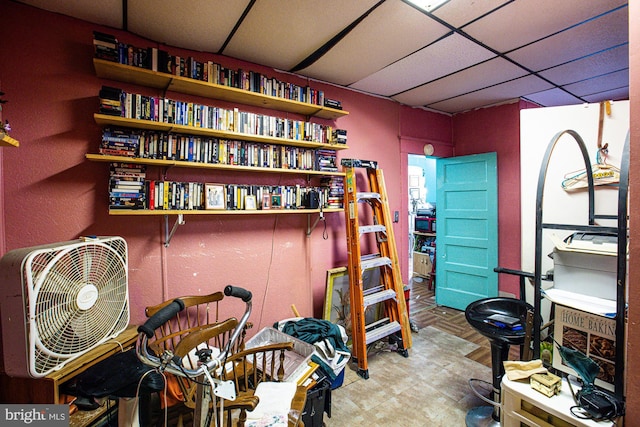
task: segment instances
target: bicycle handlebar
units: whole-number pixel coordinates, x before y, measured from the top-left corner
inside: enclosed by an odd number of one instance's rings
[[[228,353],[232,347],[233,343],[237,340],[251,313],[251,302],[252,296],[251,292],[243,288],[228,285],[224,290],[225,295],[239,298],[246,303],[246,307],[245,312],[241,319],[238,323],[228,343],[218,356],[199,366],[195,369],[187,369],[181,366],[181,360],[175,360],[177,357],[161,358],[151,353],[147,347],[148,339],[154,336],[155,330],[185,308],[184,302],[178,298],[160,310],[147,320],[143,325],[138,327],[139,334],[136,349],[137,356],[143,363],[160,368],[175,375],[196,377],[203,374],[205,370],[211,371],[221,365],[222,361],[226,358]]]
[[[159,310],[142,325],[138,327],[137,331],[140,333],[144,333],[150,339],[154,334],[156,329],[160,327],[179,312],[185,308],[184,302],[179,299],[175,299],[173,302]]]
[[[243,302],[247,303],[251,301],[252,297],[252,293],[245,289],[240,287],[228,285],[224,290],[224,294],[227,296],[232,296],[238,298],[240,298]]]

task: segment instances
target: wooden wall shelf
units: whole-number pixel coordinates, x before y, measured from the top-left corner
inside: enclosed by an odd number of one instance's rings
[[[213,129],[167,123],[149,120],[132,119],[96,113],[94,113],[94,119],[98,125],[105,126],[119,126],[123,127],[176,133],[190,135],[201,135],[224,139],[248,141],[263,143],[267,144],[286,145],[307,148],[324,148],[334,150],[344,150],[350,148],[345,144],[330,144],[318,142],[273,137]]]
[[[350,114],[346,111],[262,94],[231,87],[210,83],[185,77],[168,74],[94,58],[94,66],[98,77],[125,82],[148,87],[226,101],[287,112],[295,113],[307,116],[333,120]]]
[[[299,175],[337,176],[345,177],[343,172],[337,172],[310,170],[275,168],[270,168],[222,164],[204,163],[198,162],[171,160],[143,158],[96,154],[86,154],[85,156],[88,160],[98,162],[114,162],[138,164],[163,167],[178,167],[198,169],[225,170],[237,172],[280,173]]]
[[[6,134],[4,133],[0,133],[1,138],[0,141],[0,146],[5,147],[17,147],[20,145],[18,141],[12,138]]]

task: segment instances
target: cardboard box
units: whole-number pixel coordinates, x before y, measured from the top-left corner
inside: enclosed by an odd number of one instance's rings
[[[614,390],[615,366],[615,319],[594,314],[560,305],[556,305],[555,311],[554,334],[555,341],[559,344],[580,351],[600,365],[600,372],[596,379],[595,384],[613,392]],[[575,371],[563,363],[558,348],[554,344],[553,357],[553,367],[566,373],[576,375]]]
[[[413,272],[421,276],[428,276],[432,273],[433,267],[431,259],[431,254],[426,253],[413,252]]]

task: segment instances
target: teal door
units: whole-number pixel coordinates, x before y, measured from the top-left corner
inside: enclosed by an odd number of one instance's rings
[[[436,198],[437,202],[436,219],[436,304],[463,310],[472,302],[485,297],[493,297],[498,295],[498,278],[493,269],[498,266],[497,189],[497,161],[496,152],[476,155],[438,159],[436,166]]]

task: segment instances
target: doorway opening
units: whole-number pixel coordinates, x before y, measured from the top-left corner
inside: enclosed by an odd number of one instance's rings
[[[408,215],[409,233],[408,258],[409,264],[408,268],[410,281],[422,283],[426,281],[430,288],[435,289],[435,239],[436,195],[436,158],[413,154],[408,154],[408,202],[409,210]]]

